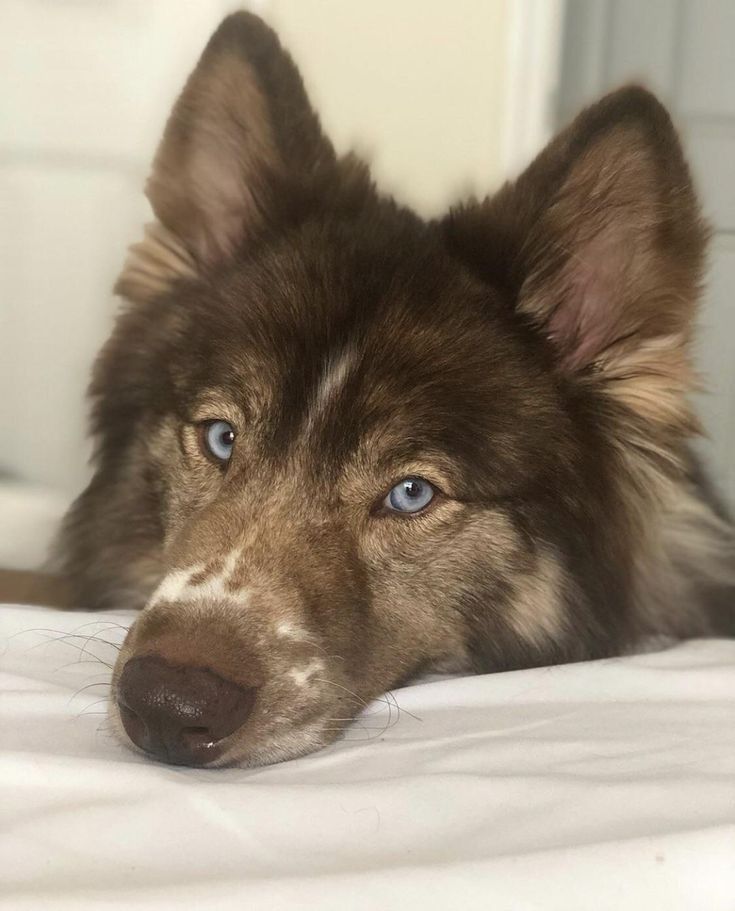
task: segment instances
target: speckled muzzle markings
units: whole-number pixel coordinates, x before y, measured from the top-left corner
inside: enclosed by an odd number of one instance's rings
[[[288,743],[288,751],[313,749],[319,738],[334,738],[335,718],[343,718],[345,725],[358,709],[360,696],[349,707],[351,688],[343,677],[343,659],[335,636],[324,638],[309,603],[339,600],[345,581],[333,579],[332,591],[313,589],[308,596],[301,585],[293,584],[299,557],[313,568],[319,562],[292,544],[298,533],[274,529],[267,509],[260,509],[260,522],[253,518],[246,538],[227,550],[218,543],[218,535],[207,535],[211,524],[187,529],[187,544],[180,548],[175,565],[158,584],[136,623],[132,626],[115,668],[115,699],[111,711],[117,730],[123,730],[135,745],[168,761],[207,765],[256,760],[265,750],[268,756],[277,756],[280,742]],[[232,706],[230,714],[243,722],[216,737],[223,730],[217,704],[225,700]],[[190,549],[196,540],[196,560],[183,561],[180,551]],[[225,518],[231,506],[221,507],[218,516]]]

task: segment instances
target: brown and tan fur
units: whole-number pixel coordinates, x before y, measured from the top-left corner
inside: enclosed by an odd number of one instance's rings
[[[704,492],[687,445],[698,426],[687,399],[695,383],[690,361],[691,334],[702,275],[706,233],[675,131],[662,105],[641,88],[623,88],[582,113],[517,180],[484,202],[470,202],[429,223],[376,192],[365,166],[352,157],[337,158],[306,98],[298,71],[271,31],[253,15],[238,13],[225,20],[208,45],[169,119],[147,189],[157,220],[129,257],[116,287],[127,303],[95,367],[92,388],[97,473],[66,519],[62,554],[80,605],[143,608],[120,654],[114,680],[131,656],[160,655],[174,663],[200,665],[259,691],[252,717],[229,741],[218,763],[266,763],[305,753],[332,741],[366,702],[425,669],[493,671],[620,654],[648,634],[690,636],[735,633],[735,543],[731,526]],[[427,510],[413,517],[390,514],[380,505],[393,483],[409,474],[428,478],[440,493]],[[201,421],[227,419],[238,433],[233,457],[225,471],[202,455],[197,429]]]

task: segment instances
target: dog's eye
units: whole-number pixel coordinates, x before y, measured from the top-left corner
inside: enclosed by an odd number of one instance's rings
[[[200,427],[200,443],[205,455],[221,463],[227,463],[231,457],[236,435],[232,426],[229,422],[222,420],[211,420],[203,423]]]
[[[390,490],[383,503],[384,507],[394,512],[407,513],[416,513],[426,508],[431,502],[435,495],[435,490],[429,482],[419,477],[408,477],[400,481]]]

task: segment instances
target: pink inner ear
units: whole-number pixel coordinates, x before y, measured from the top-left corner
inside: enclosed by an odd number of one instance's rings
[[[635,256],[631,240],[625,233],[608,226],[590,241],[583,243],[562,268],[562,274],[559,279],[560,290],[558,303],[548,320],[547,329],[549,336],[561,352],[563,366],[570,370],[580,370],[592,364],[597,356],[621,335],[625,306],[626,291],[630,285],[631,272]]]

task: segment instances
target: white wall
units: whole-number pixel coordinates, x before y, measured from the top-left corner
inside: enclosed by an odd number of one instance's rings
[[[484,193],[501,180],[503,110],[508,54],[509,0],[463,0],[451,3],[415,0],[372,0],[368,3],[322,0],[318,3],[299,0],[269,0],[269,17],[303,68],[309,89],[330,134],[340,150],[356,146],[371,159],[375,173],[384,187],[425,213],[433,214],[473,189]]]

